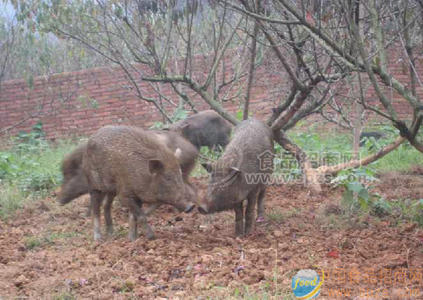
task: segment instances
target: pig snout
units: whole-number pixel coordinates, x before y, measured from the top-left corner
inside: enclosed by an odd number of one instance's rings
[[[201,214],[207,214],[207,209],[205,207],[200,206],[199,205],[198,210]]]
[[[194,209],[195,205],[196,204],[191,203],[190,204],[189,203],[184,211],[185,213],[189,213],[190,212]]]
[[[194,209],[195,205],[195,204],[190,202],[188,203],[181,204],[175,207],[177,208],[177,209],[182,212],[188,213],[192,211]]]
[[[199,203],[198,210],[201,214],[208,214],[209,212],[209,211],[208,207],[206,203],[201,203],[200,205]]]
[[[181,212],[183,212],[188,213],[192,211],[195,206],[195,204],[191,201],[183,200],[185,201],[178,201],[176,205],[174,203],[174,207],[175,207]]]

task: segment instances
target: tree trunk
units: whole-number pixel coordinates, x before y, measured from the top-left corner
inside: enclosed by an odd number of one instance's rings
[[[390,152],[394,150],[407,139],[403,137],[398,137],[394,142],[386,146],[376,153],[360,160],[352,160],[348,162],[332,166],[323,166],[319,167],[316,171],[319,175],[319,176],[323,176],[327,174],[334,174],[342,170],[346,169],[355,168],[367,165],[381,158]]]
[[[319,180],[320,177],[318,172],[312,166],[310,162],[307,157],[306,153],[299,147],[288,139],[285,135],[283,131],[274,132],[274,140],[278,143],[285,149],[295,156],[295,157],[300,164],[304,175],[304,183],[310,187],[311,191],[319,194],[322,190]]]

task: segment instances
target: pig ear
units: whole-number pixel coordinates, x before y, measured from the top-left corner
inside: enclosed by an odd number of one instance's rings
[[[182,152],[180,148],[178,148],[176,149],[174,154],[177,159],[180,159],[182,154]]]
[[[238,168],[234,167],[229,168],[232,170],[231,178],[236,176],[240,174],[241,174],[241,172]]]
[[[213,172],[212,171],[212,165],[209,163],[203,163],[201,164],[205,170],[209,173]]]
[[[234,173],[240,173],[241,172],[238,168],[234,167],[231,167],[232,170],[236,172]]]
[[[156,175],[158,173],[162,172],[164,170],[164,166],[162,162],[160,160],[152,159],[153,160],[149,160],[149,165],[148,163],[150,174]]]

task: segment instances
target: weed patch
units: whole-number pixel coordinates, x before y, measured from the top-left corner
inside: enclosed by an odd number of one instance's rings
[[[0,218],[6,218],[27,201],[38,199],[44,197],[61,183],[62,177],[60,169],[60,165],[64,155],[71,151],[75,144],[70,141],[61,141],[54,144],[47,142],[44,138],[40,124],[36,124],[31,133],[21,133],[16,137],[12,139],[8,148],[0,151]]]

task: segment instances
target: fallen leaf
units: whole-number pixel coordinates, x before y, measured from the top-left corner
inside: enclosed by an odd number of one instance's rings
[[[340,257],[339,252],[337,249],[334,249],[332,250],[327,253],[327,257],[332,258],[338,258]]]

